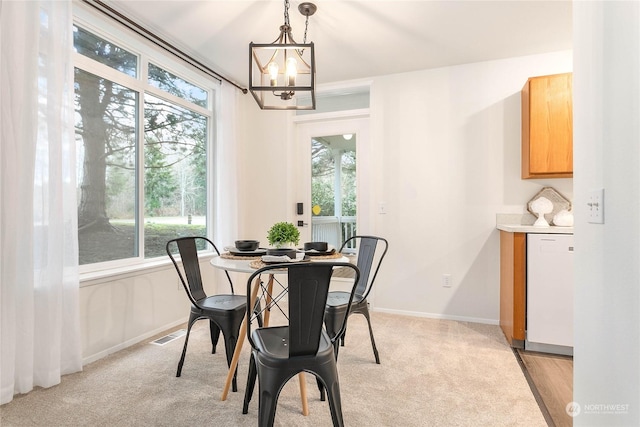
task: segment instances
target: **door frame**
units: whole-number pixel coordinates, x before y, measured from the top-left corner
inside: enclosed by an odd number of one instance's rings
[[[371,228],[371,215],[366,215],[367,208],[370,204],[370,190],[372,160],[370,150],[366,149],[370,146],[370,132],[369,109],[360,109],[358,110],[341,111],[334,113],[323,113],[315,115],[303,115],[294,117],[295,133],[295,146],[294,155],[295,163],[298,167],[298,174],[293,188],[295,200],[304,203],[303,215],[296,215],[297,221],[303,221],[304,225],[300,230],[302,242],[310,241],[311,237],[311,142],[311,138],[315,136],[335,135],[351,133],[356,135],[356,184],[357,188],[356,201],[356,223],[360,234],[367,233]]]

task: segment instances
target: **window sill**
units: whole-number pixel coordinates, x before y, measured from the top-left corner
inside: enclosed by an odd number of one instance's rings
[[[168,269],[173,269],[173,263],[167,258],[147,261],[141,263],[95,271],[80,273],[79,277],[80,281],[80,288],[92,286],[114,281],[147,274]],[[199,255],[200,262],[204,261],[208,262],[214,253],[207,253]]]

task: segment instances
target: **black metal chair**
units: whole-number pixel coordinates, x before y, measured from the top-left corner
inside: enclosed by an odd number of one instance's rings
[[[323,327],[323,319],[329,287],[334,268],[339,267],[352,269],[355,280],[351,296],[346,303],[350,303],[360,276],[358,268],[349,263],[323,262],[310,262],[272,265],[257,270],[247,281],[247,298],[250,299],[252,285],[256,276],[263,274],[272,274],[277,269],[286,269],[287,277],[288,325],[252,329],[252,323],[257,320],[257,316],[247,309],[247,334],[252,350],[243,410],[244,415],[248,412],[248,406],[252,396],[257,375],[259,382],[259,426],[272,426],[274,422],[278,397],[283,387],[289,379],[301,372],[308,372],[314,374],[318,382],[327,392],[331,414],[334,426],[344,426],[343,420],[334,342],[339,337],[346,326],[347,315],[339,322],[336,334],[329,335]]]
[[[216,347],[221,330],[225,341],[225,347],[228,367],[230,365],[238,338],[240,328],[245,314],[246,300],[245,295],[235,295],[230,275],[225,271],[232,293],[208,296],[204,290],[200,270],[198,255],[198,247],[204,249],[208,244],[219,256],[219,251],[211,240],[204,237],[184,237],[168,241],[166,251],[175,267],[181,282],[192,304],[182,354],[178,365],[176,377],[180,377],[186,353],[190,331],[196,321],[202,319],[208,319],[210,324],[210,331],[212,346],[212,353],[216,354]],[[232,390],[237,392],[237,368],[232,385]],[[182,270],[174,257],[175,252],[180,254]]]
[[[388,243],[385,238],[373,236],[354,236],[344,242],[340,250],[343,254],[349,254],[349,248],[355,248],[357,255],[356,264],[360,271],[360,277],[352,303],[348,304],[351,297],[348,292],[338,291],[331,291],[328,296],[325,314],[325,327],[330,334],[339,329],[341,320],[350,306],[349,315],[359,313],[365,316],[368,324],[369,332],[376,363],[381,364],[372,329],[367,298],[372,288],[381,264],[388,250]],[[343,347],[346,332],[346,328],[339,338]],[[338,353],[338,344],[336,340],[336,358]]]

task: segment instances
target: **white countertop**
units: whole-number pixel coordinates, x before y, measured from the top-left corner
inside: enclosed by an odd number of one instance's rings
[[[499,230],[516,233],[527,233],[550,234],[573,234],[573,227],[547,226],[549,227],[539,227],[531,225],[503,224],[497,224],[496,227]]]
[[[573,227],[550,226],[542,227],[532,226],[536,219],[536,217],[529,213],[522,214],[496,214],[496,228],[503,231],[515,233],[526,233],[549,234],[573,234]]]

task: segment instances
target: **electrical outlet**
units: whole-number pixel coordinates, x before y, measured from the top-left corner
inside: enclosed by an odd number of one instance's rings
[[[448,288],[449,288],[453,285],[452,284],[451,274],[443,274],[442,277],[442,286]]]
[[[588,210],[588,223],[604,224],[604,189],[600,189],[598,190],[593,190],[589,193],[588,204],[587,202]]]

